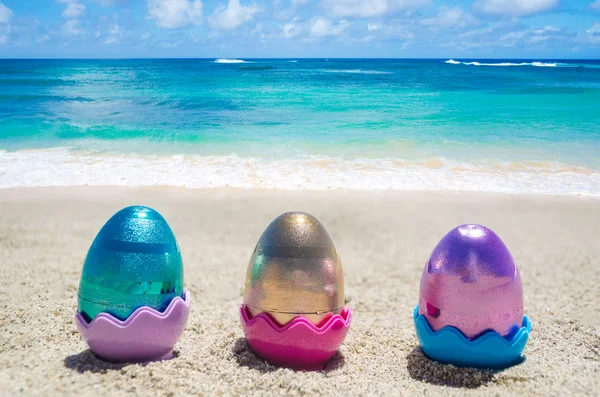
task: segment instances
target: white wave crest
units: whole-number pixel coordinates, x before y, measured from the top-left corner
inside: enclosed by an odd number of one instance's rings
[[[541,67],[556,67],[559,65],[556,63],[551,63],[535,62],[531,62],[532,66]]]
[[[104,154],[89,152],[75,152],[64,148],[12,152],[0,151],[0,188],[44,186],[118,185],[131,186],[165,185],[199,188],[227,187],[269,189],[292,189],[423,190],[481,191],[520,194],[572,195],[580,194],[600,197],[600,171],[556,162],[474,162],[468,163],[440,158],[433,158],[416,161],[396,159],[365,159],[345,160],[340,158],[308,156],[303,158],[274,160],[231,156],[191,156],[187,155],[155,156]]]
[[[471,62],[461,62],[451,59],[446,61],[444,63],[457,65],[460,64],[472,66],[481,66],[504,67],[524,66],[547,67],[556,67],[559,65],[556,63],[546,63],[537,61],[535,62],[530,62],[512,63],[508,62],[492,63],[483,63],[475,61]]]
[[[228,64],[241,63],[246,63],[248,62],[243,60],[237,59],[228,59],[220,58],[222,59],[217,59],[213,62],[218,63],[224,63]]]

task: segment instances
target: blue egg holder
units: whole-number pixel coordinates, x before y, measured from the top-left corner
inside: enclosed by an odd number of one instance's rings
[[[511,333],[508,339],[493,330],[487,331],[471,341],[459,330],[455,327],[447,326],[437,331],[432,330],[424,315],[418,315],[418,307],[415,307],[413,315],[417,336],[424,354],[431,359],[444,364],[452,364],[456,366],[491,369],[504,369],[523,361],[523,352],[531,332],[531,323],[527,316],[524,316],[522,326],[515,333]]]

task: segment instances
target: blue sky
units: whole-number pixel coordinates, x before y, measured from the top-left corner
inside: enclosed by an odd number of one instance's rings
[[[600,58],[600,0],[292,0],[0,0],[0,57],[109,57],[113,58],[130,57],[356,57],[525,58]]]

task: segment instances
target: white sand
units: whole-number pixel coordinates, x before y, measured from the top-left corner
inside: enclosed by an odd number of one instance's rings
[[[201,190],[170,188],[81,188],[0,189],[0,395],[192,395],[413,395],[516,394],[539,395],[600,395],[600,200],[577,197],[486,195],[461,193],[357,192],[352,191],[318,192],[246,191],[229,189]],[[152,206],[163,214],[174,230],[183,253],[186,285],[191,292],[192,302],[189,324],[176,348],[177,357],[171,361],[129,365],[107,364],[93,357],[78,334],[73,319],[80,273],[87,250],[103,223],[120,208],[137,203]],[[323,371],[310,373],[274,368],[254,356],[244,341],[238,317],[247,262],[259,235],[275,216],[289,210],[304,210],[318,217],[329,231],[343,258],[348,304],[355,309],[353,325],[340,351]],[[498,373],[456,368],[431,362],[420,353],[412,321],[412,310],[417,301],[421,271],[430,252],[442,236],[454,226],[466,222],[482,223],[494,229],[505,241],[519,265],[524,284],[525,309],[534,327],[523,364]]]

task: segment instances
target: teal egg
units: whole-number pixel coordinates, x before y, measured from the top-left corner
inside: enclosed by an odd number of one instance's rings
[[[180,250],[174,235],[166,220],[155,210],[142,206],[131,206],[121,210],[108,220],[96,237],[89,250],[83,267],[78,296],[78,310],[86,320],[90,321],[100,313],[106,312],[121,320],[126,320],[138,307],[147,306],[162,312],[167,308],[172,299],[178,296],[183,297],[183,265]]]

